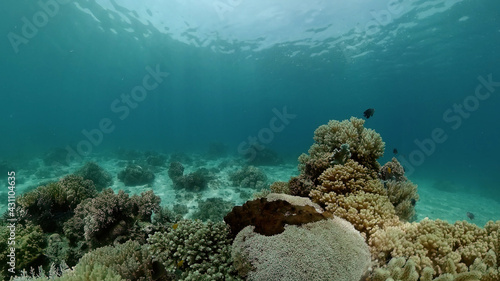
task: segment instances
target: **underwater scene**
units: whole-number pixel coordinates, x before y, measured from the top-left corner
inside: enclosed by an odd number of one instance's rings
[[[500,2],[496,0],[352,0],[271,0],[142,0],[5,0],[0,11],[0,129],[0,280],[104,280],[405,281],[500,281],[500,121]]]

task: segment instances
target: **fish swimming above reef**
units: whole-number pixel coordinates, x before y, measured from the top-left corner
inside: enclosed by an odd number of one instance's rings
[[[364,117],[368,119],[374,115],[375,109],[371,108],[370,108],[364,111]]]
[[[394,147],[393,152],[396,156],[398,154],[398,150],[395,148]]]
[[[475,216],[473,213],[469,212],[466,213],[466,214],[469,219],[472,220],[476,217]]]

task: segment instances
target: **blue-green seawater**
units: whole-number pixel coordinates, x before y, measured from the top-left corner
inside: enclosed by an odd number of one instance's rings
[[[222,142],[236,155],[246,151],[241,144],[253,136],[264,138],[264,145],[292,162],[312,144],[314,129],[330,120],[343,120],[354,116],[362,118],[364,109],[375,108],[375,113],[364,125],[380,133],[386,144],[386,153],[380,162],[384,163],[392,158],[394,148],[413,182],[426,181],[449,191],[477,193],[500,201],[500,127],[498,119],[500,100],[500,2],[493,0],[474,1],[460,0],[417,1],[413,0],[367,1],[243,1],[87,1],[3,1],[0,13],[0,129],[0,159],[15,166],[57,148],[69,148],[90,154],[114,150],[120,147],[163,152],[204,152],[211,142]],[[279,129],[267,130],[277,111],[295,116],[286,121],[278,120]],[[147,81],[151,89],[141,91],[148,69],[161,71],[164,76]],[[103,135],[88,147],[89,138],[82,132],[100,130]],[[134,90],[137,100],[129,100]]]

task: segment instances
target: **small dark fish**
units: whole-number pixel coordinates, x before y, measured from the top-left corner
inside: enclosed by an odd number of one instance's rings
[[[416,200],[417,199],[413,198],[411,200],[411,205],[414,206],[416,205]]]
[[[398,150],[395,148],[394,147],[393,152],[396,156],[398,154]]]
[[[375,109],[371,108],[370,108],[364,111],[364,117],[368,119],[369,118],[373,116],[375,111]]]
[[[475,216],[473,213],[469,212],[466,213],[466,214],[469,219],[472,220],[476,217]]]

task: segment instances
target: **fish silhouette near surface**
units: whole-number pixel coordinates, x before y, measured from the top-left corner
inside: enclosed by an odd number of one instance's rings
[[[475,216],[473,213],[469,212],[466,213],[466,214],[469,219],[472,220],[476,217]]]
[[[364,117],[368,119],[374,115],[375,109],[371,108],[370,108],[364,111]]]

